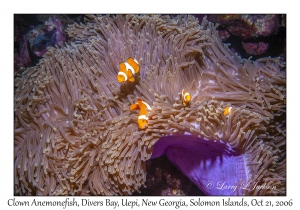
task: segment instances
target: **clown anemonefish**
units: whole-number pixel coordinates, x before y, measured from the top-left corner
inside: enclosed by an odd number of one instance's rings
[[[127,59],[126,62],[120,63],[120,66],[119,71],[117,77],[118,82],[126,82],[124,81],[134,82],[135,80],[134,75],[139,72],[140,68],[139,63],[137,60],[130,57],[130,58]]]
[[[230,107],[226,107],[223,112],[224,115],[227,116],[233,112],[234,108]]]
[[[190,101],[192,96],[191,95],[191,94],[184,89],[183,89],[181,94],[182,100],[183,105],[186,106]]]
[[[136,103],[131,105],[130,107],[130,111],[131,111],[138,108],[140,109],[140,112],[138,118],[138,125],[140,129],[144,129],[146,128],[148,124],[148,120],[149,118],[147,117],[149,109],[150,110],[152,110],[150,106],[145,102],[138,98]]]

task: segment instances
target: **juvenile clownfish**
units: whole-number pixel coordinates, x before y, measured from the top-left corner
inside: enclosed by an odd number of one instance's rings
[[[149,109],[150,110],[152,110],[150,106],[145,102],[138,98],[136,103],[131,105],[130,107],[130,111],[131,111],[138,108],[140,109],[140,112],[138,118],[137,116],[138,120],[138,125],[140,129],[144,129],[146,128],[148,124],[148,120],[149,118],[147,117]]]
[[[120,63],[119,71],[117,77],[118,82],[126,82],[124,81],[134,82],[135,80],[134,75],[139,72],[140,68],[139,63],[137,60],[130,57],[125,61],[127,62]]]
[[[185,106],[190,102],[192,97],[191,94],[184,89],[183,89],[181,94],[182,100],[183,105]]]
[[[224,115],[227,116],[233,112],[234,108],[230,107],[226,107],[223,112]]]

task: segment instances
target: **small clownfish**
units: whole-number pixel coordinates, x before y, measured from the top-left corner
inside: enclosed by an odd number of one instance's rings
[[[148,124],[148,120],[149,118],[147,117],[149,109],[150,110],[152,110],[150,106],[145,102],[138,98],[136,103],[131,105],[130,107],[130,111],[131,111],[138,108],[140,109],[140,112],[138,118],[137,116],[138,120],[138,125],[140,129],[144,129],[146,128]]]
[[[183,89],[181,94],[182,100],[183,105],[185,106],[190,102],[192,97],[191,94],[184,89]]]
[[[135,80],[134,75],[139,72],[140,68],[139,63],[137,60],[130,57],[125,61],[127,62],[120,63],[119,71],[117,77],[118,82],[126,82],[124,81],[134,82]]]
[[[223,112],[224,115],[227,116],[233,112],[234,108],[232,107],[226,107]]]

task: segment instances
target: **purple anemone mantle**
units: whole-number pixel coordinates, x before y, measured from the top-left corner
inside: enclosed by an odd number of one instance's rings
[[[178,135],[174,136],[166,136],[159,139],[154,146],[154,147],[151,159],[156,158],[164,154],[165,154],[172,163],[207,195],[242,195],[242,189],[247,182],[247,176],[244,155],[237,151],[232,150],[229,145],[220,141],[207,140],[191,135]]]

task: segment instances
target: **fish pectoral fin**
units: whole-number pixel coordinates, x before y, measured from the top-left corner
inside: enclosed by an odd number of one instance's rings
[[[130,83],[131,82],[134,82],[135,80],[135,78],[133,76],[129,78]]]
[[[130,111],[131,111],[140,107],[139,106],[138,104],[132,104],[130,107]]]
[[[117,78],[118,82],[120,83],[125,81],[125,80],[124,76],[120,75],[118,75]]]
[[[129,78],[133,77],[133,75],[130,69],[129,71],[128,69],[127,74]]]

